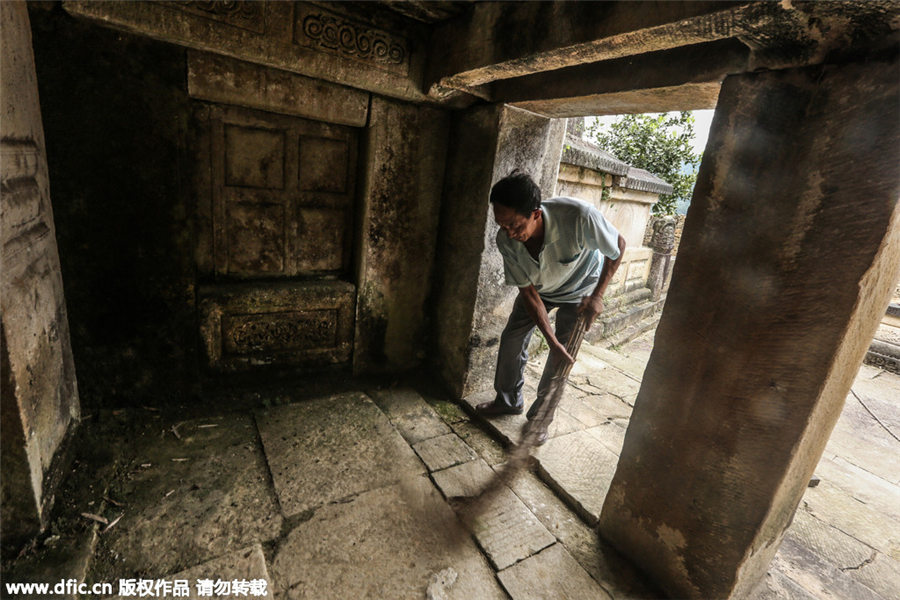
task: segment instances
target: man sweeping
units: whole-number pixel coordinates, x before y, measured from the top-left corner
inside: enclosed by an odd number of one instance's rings
[[[550,348],[550,354],[539,385],[536,399],[529,409],[527,417],[533,419],[550,392],[552,376],[558,367],[575,362],[565,347],[580,316],[588,329],[602,309],[602,297],[619,265],[626,245],[624,239],[596,208],[580,200],[566,197],[551,198],[542,202],[540,189],[527,173],[516,170],[493,186],[490,197],[495,219],[500,228],[495,241],[504,260],[505,283],[519,287],[519,293],[501,337],[495,379],[495,400],[477,405],[478,414],[489,416],[522,413],[524,409],[523,386],[528,344],[535,326],[541,331]],[[548,313],[557,308],[555,333],[551,327]],[[545,427],[538,435],[536,443],[541,445],[548,438]]]

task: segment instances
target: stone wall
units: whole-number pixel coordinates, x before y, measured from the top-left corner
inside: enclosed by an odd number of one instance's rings
[[[28,15],[24,3],[0,3],[0,18],[3,24],[0,93],[3,133],[0,145],[2,188],[0,195],[0,240],[2,247],[2,283],[0,287],[0,379],[2,471],[3,554],[5,558],[25,539],[45,526],[61,470],[57,464],[66,458],[60,448],[80,418],[80,406],[71,349],[67,311],[58,251],[42,123]]]
[[[517,168],[525,170],[538,182],[544,197],[554,195],[566,121],[548,119],[512,107],[479,107],[456,113],[452,122],[446,181],[442,204],[435,288],[431,304],[433,308],[433,344],[431,351],[433,369],[455,396],[461,397],[489,388],[492,383],[499,337],[517,292],[516,288],[504,284],[502,260],[494,242],[497,230],[488,200],[491,185]]]
[[[180,48],[79,22],[64,12],[31,5],[35,55],[45,129],[58,242],[72,330],[72,343],[83,401],[90,408],[183,399],[196,379],[196,349],[193,211],[189,194],[191,160],[188,151],[190,104],[185,88],[185,52]]]

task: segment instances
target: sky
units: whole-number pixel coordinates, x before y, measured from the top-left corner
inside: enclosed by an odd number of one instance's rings
[[[695,153],[700,154],[704,149],[707,141],[714,110],[711,109],[707,110],[697,110],[693,111],[695,122],[694,128],[695,136],[693,145]],[[586,122],[590,123],[590,119],[595,119],[603,125],[611,124],[614,120],[618,118],[618,114],[609,116],[597,117],[588,117]]]

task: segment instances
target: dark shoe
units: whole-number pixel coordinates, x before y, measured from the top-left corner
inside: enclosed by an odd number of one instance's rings
[[[494,402],[487,402],[476,405],[476,413],[482,416],[490,417],[491,416],[508,415],[510,414],[515,415],[522,414],[523,410],[523,407],[510,407]]]

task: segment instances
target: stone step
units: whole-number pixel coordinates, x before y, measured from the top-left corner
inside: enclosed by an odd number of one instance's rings
[[[642,287],[608,298],[604,298],[604,310],[600,317],[601,319],[610,318],[625,308],[631,305],[637,304],[650,299],[652,295],[652,291],[648,288]]]
[[[884,340],[874,339],[871,344],[864,359],[864,363],[895,373],[900,374],[900,345]]]
[[[620,332],[639,324],[648,319],[652,319],[650,326],[656,322],[658,314],[662,310],[663,300],[654,301],[646,300],[636,304],[628,306],[607,317],[602,316],[597,325],[587,334],[586,339],[592,343],[600,343],[606,346],[605,341]],[[636,335],[645,331],[650,327],[643,327]],[[622,344],[622,339],[616,342]]]

